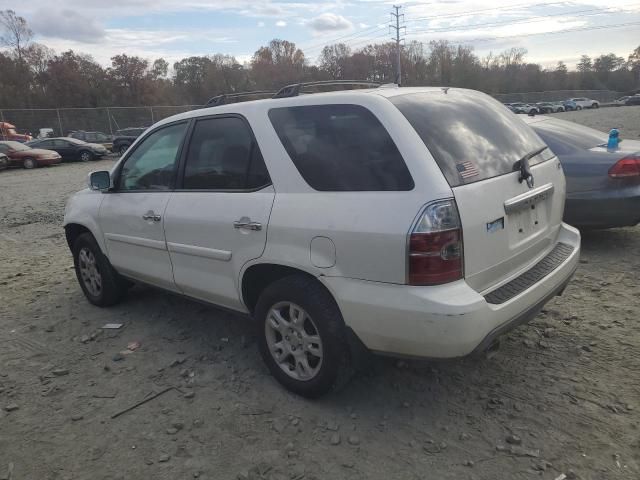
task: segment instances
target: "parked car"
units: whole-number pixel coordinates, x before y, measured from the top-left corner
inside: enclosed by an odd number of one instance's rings
[[[17,133],[15,125],[11,124],[7,122],[0,122],[0,140],[5,141],[14,141],[22,143],[32,140],[32,136],[28,134],[21,134]]]
[[[0,170],[3,170],[8,168],[9,166],[9,159],[6,154],[2,153],[0,153]]]
[[[633,95],[635,96],[631,96],[625,101],[625,105],[628,106],[640,105],[640,95]]]
[[[332,388],[352,349],[420,357],[449,358],[487,350],[500,334],[533,317],[547,301],[564,290],[579,262],[580,232],[562,222],[566,182],[558,159],[529,127],[492,98],[480,92],[454,88],[384,88],[297,96],[302,86],[287,86],[273,99],[230,104],[195,110],[162,120],[138,138],[113,169],[90,174],[90,188],[70,197],[63,222],[80,286],[89,302],[105,308],[122,300],[129,278],[254,316],[261,354],[274,377],[290,390],[313,398]]]
[[[50,138],[54,137],[54,130],[51,128],[40,128],[37,137],[37,139],[41,139]]]
[[[98,159],[103,156],[108,154],[107,150],[103,145],[87,143],[73,138],[63,137],[57,138],[50,138],[42,140],[34,140],[28,143],[29,146],[36,148],[42,148],[55,151],[61,156],[64,161],[72,161],[79,160],[85,162]]]
[[[73,131],[68,134],[68,137],[77,139],[86,142],[86,143],[99,144],[103,145],[107,150],[111,151],[113,147],[113,140],[111,136],[106,134],[102,132],[88,131]]]
[[[536,132],[558,156],[564,169],[567,185],[567,198],[565,206],[564,221],[579,228],[609,228],[637,225],[640,221],[640,141],[624,139],[615,150],[607,149],[608,134],[570,122],[546,117],[537,117],[525,119]]]
[[[512,103],[511,105],[516,113],[517,113],[532,114],[530,113],[536,114],[540,113],[540,112],[537,106],[533,104],[529,104],[518,102],[516,103]]]
[[[123,155],[126,151],[134,142],[146,129],[146,126],[141,128],[128,128],[117,131],[114,136],[113,143],[112,151],[119,154],[119,155]]]
[[[562,102],[565,109],[565,111],[573,111],[578,110],[578,106],[576,102],[572,100],[564,100],[566,101]]]
[[[575,109],[580,110],[584,108],[599,108],[599,102],[595,100],[584,97],[578,97],[569,99],[571,101],[575,103],[577,108]]]
[[[629,97],[631,96],[624,96],[614,100],[613,105],[614,106],[624,106],[626,103],[627,99],[631,98]]]
[[[560,112],[565,110],[563,105],[557,103],[547,102],[540,102],[535,105],[538,107],[539,112],[543,114],[548,113],[555,113]]]
[[[33,148],[25,144],[15,141],[0,141],[0,153],[5,154],[9,160],[9,166],[21,166],[27,169],[37,168],[36,167],[53,165],[61,162],[61,157],[57,152],[38,148]]]

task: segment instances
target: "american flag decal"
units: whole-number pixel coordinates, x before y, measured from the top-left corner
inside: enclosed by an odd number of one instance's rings
[[[456,168],[458,172],[462,179],[467,179],[479,175],[479,172],[476,166],[470,161],[465,161],[456,164]]]

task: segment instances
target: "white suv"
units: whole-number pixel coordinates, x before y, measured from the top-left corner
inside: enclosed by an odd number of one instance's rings
[[[580,246],[579,231],[562,223],[566,181],[559,161],[528,126],[489,96],[471,90],[439,88],[386,87],[296,96],[298,88],[288,90],[292,96],[223,105],[192,111],[160,121],[140,136],[110,172],[91,173],[89,188],[74,195],[67,205],[64,224],[80,285],[91,304],[109,306],[122,299],[130,279],[251,315],[256,323],[261,354],[275,377],[290,390],[312,398],[329,391],[354,348],[364,345],[369,351],[413,357],[452,358],[486,350],[501,333],[533,317],[554,296],[562,292],[577,266]]]
[[[570,101],[573,101],[576,105],[576,110],[580,110],[584,108],[591,108],[595,109],[599,108],[599,102],[595,100],[583,97],[579,97],[575,98],[571,98]]]

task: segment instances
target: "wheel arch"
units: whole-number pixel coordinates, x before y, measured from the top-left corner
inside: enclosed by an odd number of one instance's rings
[[[265,263],[257,263],[250,265],[242,272],[240,280],[240,289],[242,301],[252,315],[259,297],[266,287],[275,281],[288,276],[299,274],[312,279],[324,288],[335,300],[335,296],[317,276],[309,272],[299,268],[283,264],[269,262]]]
[[[105,247],[102,240],[101,236],[97,235],[93,229],[84,224],[75,222],[71,222],[64,225],[65,235],[68,246],[71,251],[75,242],[77,238],[81,235],[85,233],[89,233],[93,236],[101,250],[103,254],[106,254]]]

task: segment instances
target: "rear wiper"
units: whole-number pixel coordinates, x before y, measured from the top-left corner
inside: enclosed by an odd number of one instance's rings
[[[526,181],[529,188],[533,188],[534,184],[533,176],[530,169],[529,162],[530,159],[538,155],[548,149],[548,146],[543,146],[533,151],[528,153],[516,162],[514,163],[513,170],[516,171],[520,171],[519,183]]]

